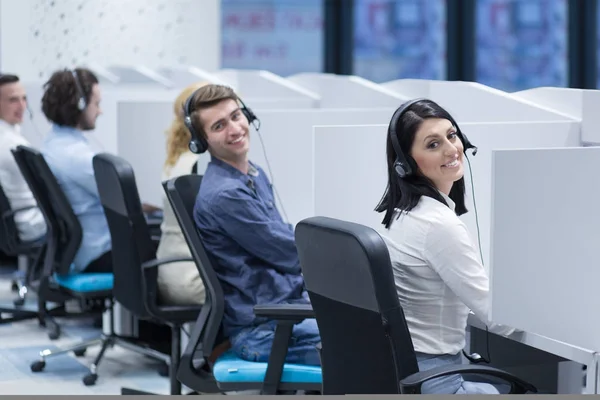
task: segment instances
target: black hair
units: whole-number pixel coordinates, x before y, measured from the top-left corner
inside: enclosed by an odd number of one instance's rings
[[[378,212],[386,212],[382,222],[388,230],[391,225],[393,216],[397,209],[403,212],[409,212],[416,206],[422,196],[428,196],[448,205],[432,181],[420,173],[416,163],[410,153],[417,131],[425,119],[434,118],[440,118],[449,120],[457,130],[458,136],[464,145],[465,141],[455,121],[448,112],[436,103],[430,100],[420,100],[411,105],[402,115],[395,126],[395,130],[389,129],[386,141],[387,164],[388,170],[388,182],[384,195],[375,209]],[[465,189],[464,176],[454,183],[448,196],[455,204],[455,212],[459,216],[468,211],[465,205]],[[401,149],[414,174],[412,174],[400,179],[395,170],[394,165],[397,157],[391,139],[391,134],[396,135]]]
[[[0,73],[0,87],[6,84],[14,83],[19,81],[20,80],[18,76],[13,74],[4,74]]]

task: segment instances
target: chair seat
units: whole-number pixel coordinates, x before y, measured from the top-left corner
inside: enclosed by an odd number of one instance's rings
[[[264,381],[267,367],[267,363],[246,361],[238,357],[232,350],[228,350],[221,355],[217,360],[213,368],[214,377],[217,382],[260,382]],[[283,383],[322,383],[321,366],[316,366],[286,363],[284,366],[281,381]]]
[[[76,274],[59,275],[54,273],[54,280],[61,286],[74,292],[85,293],[100,292],[112,290],[113,286],[114,278],[112,273],[74,273]]]

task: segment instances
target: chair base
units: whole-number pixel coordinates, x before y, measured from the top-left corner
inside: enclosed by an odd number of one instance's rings
[[[98,338],[74,345],[67,348],[56,351],[44,350],[40,352],[40,359],[32,363],[30,367],[33,372],[41,372],[45,367],[47,359],[52,357],[70,352],[74,352],[77,355],[82,355],[88,347],[100,345],[101,349],[94,361],[90,366],[89,373],[82,378],[82,382],[87,386],[91,386],[95,384],[98,378],[97,369],[107,349],[110,347],[118,346],[136,353],[141,354],[170,365],[171,363],[170,355],[164,354],[153,349],[134,343],[131,339],[119,337],[118,335],[103,335]],[[171,387],[171,395],[177,395],[181,393],[181,384],[176,387]]]
[[[123,387],[122,389],[121,387],[121,395],[163,395],[161,394],[155,393],[142,391],[134,389],[128,388]],[[189,393],[184,394],[187,395],[199,395],[199,393],[193,391]]]
[[[45,318],[44,318],[43,314],[38,311],[34,310],[29,310],[21,309],[17,307],[13,308],[0,308],[0,324],[9,323],[27,320],[32,319],[38,319],[41,326],[46,326],[46,319],[48,319],[48,315],[53,316],[65,316],[66,314],[63,306],[59,306],[57,307],[46,311],[47,314]],[[3,317],[2,314],[10,314],[10,317]]]
[[[18,309],[0,308],[0,324],[10,323],[32,319],[39,319],[39,315],[37,311],[21,310]],[[8,317],[2,316],[2,314],[9,314],[12,316]]]

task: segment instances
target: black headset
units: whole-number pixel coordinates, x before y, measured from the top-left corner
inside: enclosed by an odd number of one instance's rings
[[[412,174],[415,172],[416,168],[412,159],[406,157],[402,151],[397,134],[397,125],[403,115],[411,106],[420,101],[432,101],[425,98],[418,98],[406,102],[399,107],[394,113],[389,124],[388,131],[396,156],[396,160],[394,164],[394,169],[400,178],[403,178]],[[472,144],[464,133],[460,129],[454,119],[450,116],[450,121],[457,130],[458,136],[463,144],[463,152],[465,152],[469,149],[473,149],[472,155],[477,154],[477,147]]]
[[[184,123],[191,135],[189,146],[190,151],[196,154],[201,154],[207,151],[208,147],[208,144],[205,138],[194,128],[193,121],[191,114],[192,113],[191,108],[192,101],[197,92],[203,88],[202,87],[195,90],[188,98],[184,104],[183,108],[184,116]],[[238,96],[237,98],[241,104],[241,111],[247,119],[249,124],[251,124],[258,119],[251,109],[247,107],[241,99]]]
[[[70,71],[74,79],[75,85],[78,93],[79,99],[77,104],[78,110],[83,111],[87,106],[87,101],[86,101],[84,92],[76,71],[75,69],[70,70]]]

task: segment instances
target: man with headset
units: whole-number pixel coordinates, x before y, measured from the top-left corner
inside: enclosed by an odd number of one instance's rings
[[[185,122],[191,134],[190,149],[196,153],[210,152],[211,160],[206,169],[194,209],[194,218],[206,248],[216,262],[215,269],[222,284],[225,297],[224,334],[229,338],[234,352],[242,358],[250,361],[267,362],[274,338],[275,321],[254,316],[253,307],[258,304],[308,304],[309,300],[301,273],[292,227],[283,221],[276,207],[272,187],[262,168],[248,160],[250,142],[249,125],[258,119],[241,101],[231,88],[219,85],[207,85],[194,92],[184,105]],[[290,363],[320,365],[316,345],[321,341],[315,319],[307,319],[294,326],[286,360]]]
[[[28,142],[21,134],[20,125],[23,120],[23,116],[27,109],[27,98],[25,89],[16,75],[6,74],[0,74],[0,184],[10,204],[12,210],[22,210],[15,213],[14,221],[17,228],[20,240],[28,242],[44,240],[47,228],[44,218],[28,185],[22,175],[11,152],[15,148],[20,145],[30,146]]]
[[[100,105],[101,95],[97,77],[90,70],[77,68],[73,70],[61,70],[54,72],[44,87],[45,91],[42,98],[42,110],[46,117],[53,125],[42,146],[42,152],[46,161],[64,192],[81,224],[83,232],[82,242],[73,262],[73,272],[112,272],[111,245],[111,237],[99,195],[94,175],[92,160],[96,153],[83,133],[95,129],[96,120],[101,113]]]

